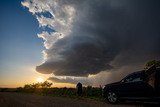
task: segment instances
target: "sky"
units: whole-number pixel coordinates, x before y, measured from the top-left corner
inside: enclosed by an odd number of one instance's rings
[[[38,24],[36,20],[32,15],[32,14],[28,13],[26,9],[21,5],[21,1],[19,0],[1,0],[0,7],[0,11],[1,15],[0,20],[0,38],[1,36],[0,43],[0,86],[3,87],[11,87],[20,86],[24,84],[24,83],[28,83],[33,82],[36,78],[37,77],[42,76],[34,70],[36,64],[40,63],[42,59],[41,54],[42,48],[43,50],[42,41],[36,37],[37,33],[41,31]]]
[[[50,80],[55,83],[54,86],[71,86],[71,84],[65,84],[68,83],[76,84],[79,81],[86,85],[90,85],[97,86],[120,80],[127,74],[143,69],[146,62],[150,60],[160,60],[160,19],[160,13],[159,0],[143,0],[139,1],[131,0],[2,0],[0,4],[0,11],[2,15],[0,18],[0,61],[0,87],[9,86],[18,86],[27,83],[34,82],[39,77]]]

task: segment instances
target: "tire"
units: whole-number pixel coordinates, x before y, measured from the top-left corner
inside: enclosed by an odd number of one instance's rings
[[[116,104],[118,101],[118,97],[116,93],[112,91],[108,91],[106,97],[107,101],[112,104]]]

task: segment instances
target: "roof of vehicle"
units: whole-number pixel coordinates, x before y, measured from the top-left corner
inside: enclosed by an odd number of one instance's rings
[[[126,78],[130,76],[135,76],[133,75],[138,76],[139,75],[140,76],[141,74],[142,76],[145,70],[141,70],[143,71],[137,71],[130,74],[125,77]]]
[[[145,70],[145,73],[148,75],[150,75],[158,70],[160,68],[158,68],[154,65],[149,68],[150,69]]]
[[[142,71],[137,71],[130,74],[143,74],[141,73],[145,72],[145,70],[140,70]]]

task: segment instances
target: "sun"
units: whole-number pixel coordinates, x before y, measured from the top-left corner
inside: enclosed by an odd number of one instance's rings
[[[44,82],[44,79],[42,77],[38,77],[36,80],[36,82],[41,82],[39,83]]]

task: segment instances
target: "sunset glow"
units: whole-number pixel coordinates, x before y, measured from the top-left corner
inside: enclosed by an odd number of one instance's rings
[[[38,77],[36,80],[36,82],[40,82],[40,83],[45,81],[42,77]]]

